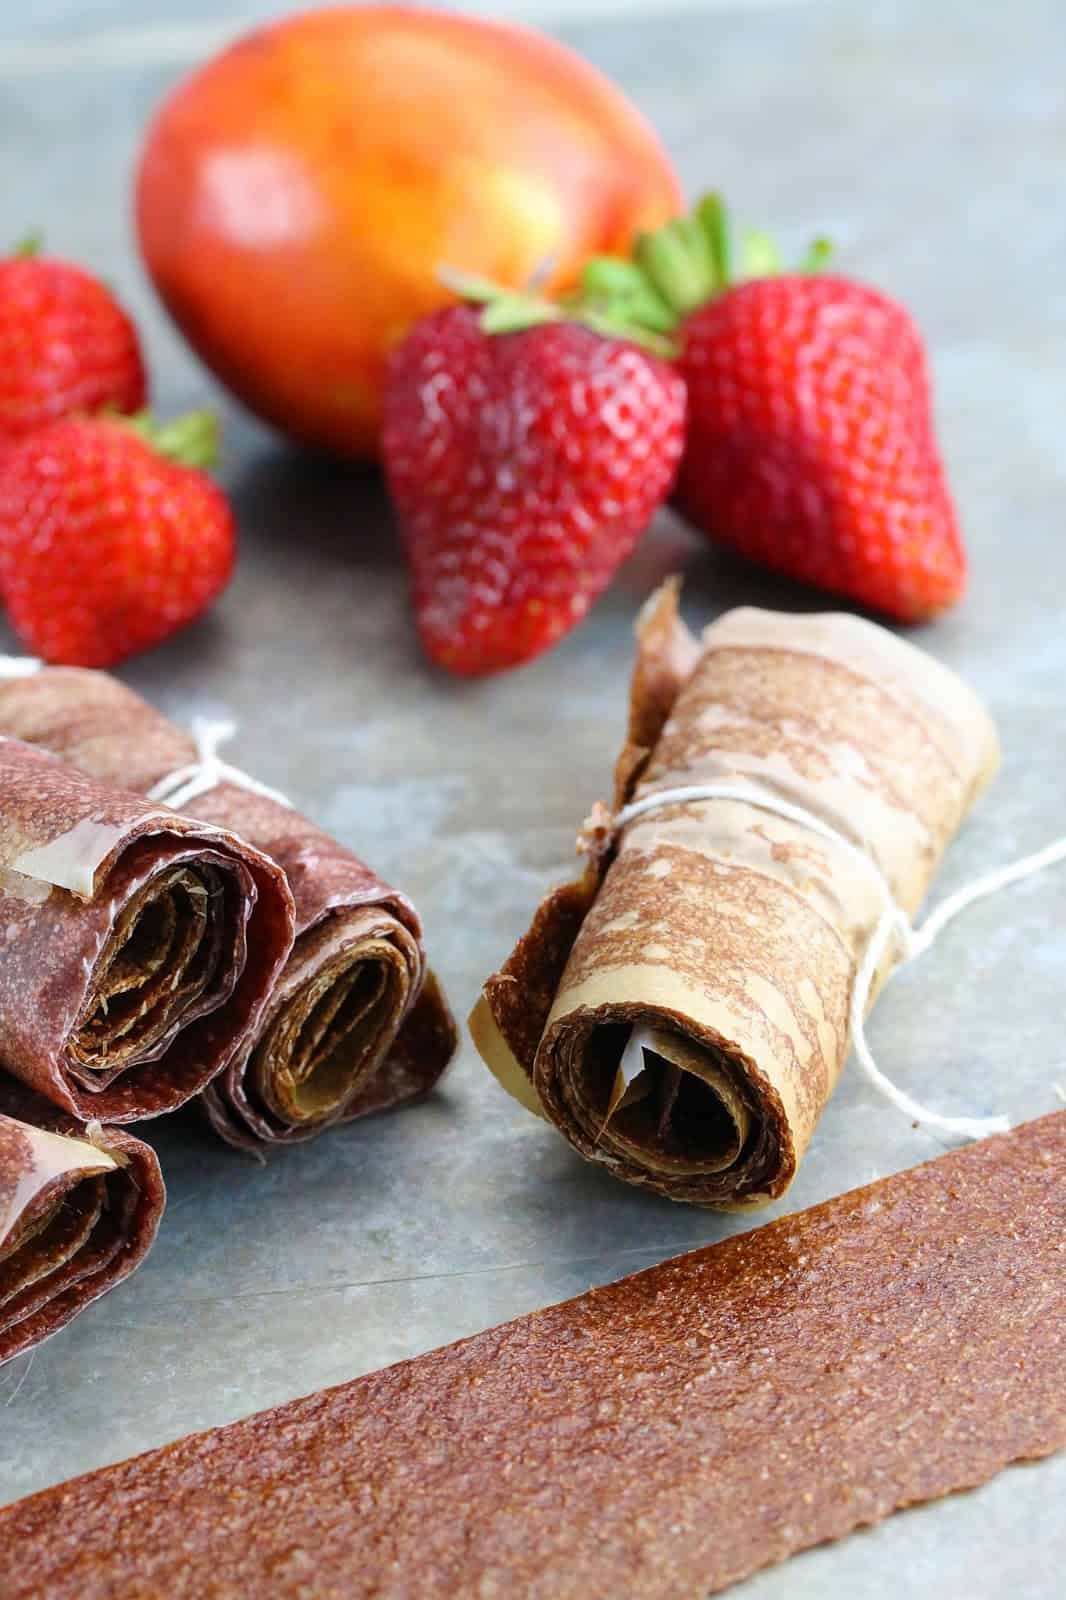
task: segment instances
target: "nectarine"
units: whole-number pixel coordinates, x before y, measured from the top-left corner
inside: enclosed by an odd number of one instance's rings
[[[249,34],[183,82],[160,109],[146,137],[137,183],[136,212],[143,257],[169,311],[203,359],[255,412],[303,441],[344,454],[374,454],[377,445],[382,384],[388,352],[415,320],[450,297],[435,275],[440,265],[518,285],[548,264],[548,287],[572,283],[588,255],[626,252],[636,230],[654,227],[680,208],[680,189],[664,150],[643,118],[602,75],[562,46],[524,28],[413,8],[358,6],[301,14]]]

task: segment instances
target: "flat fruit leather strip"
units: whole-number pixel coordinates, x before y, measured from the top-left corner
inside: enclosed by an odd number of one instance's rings
[[[787,1190],[847,1057],[849,1001],[856,971],[884,905],[874,876],[846,847],[742,799],[665,805],[632,821],[615,849],[603,807],[593,812],[581,841],[592,858],[583,878],[549,895],[503,969],[488,980],[470,1025],[487,1065],[517,1099],[553,1123],[579,1152],[622,1179],[684,1202],[735,1209],[766,1203]],[[787,615],[751,609],[728,612],[695,640],[678,617],[676,582],[655,594],[641,616],[627,740],[616,770],[616,807],[675,786],[717,783],[770,794],[812,813],[872,858],[908,915],[916,911],[944,849],[999,762],[996,733],[980,703],[952,672],[885,630],[848,614]],[[925,1083],[920,1092],[936,1101],[936,1085]]]
[[[149,1147],[122,1130],[93,1123],[88,1130],[18,1081],[0,1075],[0,1365],[51,1336],[97,1298],[127,1277],[144,1257],[153,1242],[164,1206],[165,1192],[157,1158]]]
[[[458,1032],[441,988],[426,964],[421,923],[413,905],[341,845],[291,808],[235,785],[223,783],[191,803],[195,816],[235,831],[276,860],[286,873],[296,904],[296,943],[269,1005],[246,1048],[202,1098],[212,1124],[223,1138],[245,1149],[311,1137],[327,1127],[418,1097],[433,1087],[455,1052]],[[53,668],[0,684],[0,731],[53,751],[95,776],[147,794],[164,778],[197,760],[195,741],[116,679],[94,671]]]
[[[0,1589],[6,1600],[256,1596],[268,1600],[372,1596],[377,1600],[584,1599],[619,1595],[649,1600],[699,1600],[762,1567],[908,1506],[981,1483],[1012,1461],[1048,1455],[1066,1442],[1066,1113],[1060,1113],[409,1362],[74,1480],[0,1511]]]
[[[224,829],[196,822],[90,777],[43,751],[0,736],[0,1065],[79,1119],[123,1123],[168,1112],[203,1090],[255,1030],[292,943],[294,904],[277,864]]]

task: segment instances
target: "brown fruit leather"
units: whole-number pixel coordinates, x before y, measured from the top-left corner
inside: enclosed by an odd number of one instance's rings
[[[296,941],[268,1005],[227,1070],[202,1097],[215,1130],[230,1143],[255,1152],[265,1145],[305,1139],[327,1127],[418,1097],[433,1087],[454,1054],[458,1034],[443,992],[426,962],[420,919],[411,903],[335,840],[281,802],[226,782],[190,803],[196,817],[238,833],[279,863],[289,882],[296,906]],[[144,794],[198,757],[194,740],[115,678],[98,671],[45,667],[32,675],[0,682],[0,731],[55,752],[85,772]]]
[[[293,904],[279,866],[223,828],[202,824],[100,781],[17,739],[0,737],[0,1065],[79,1119],[124,1123],[171,1111],[204,1089],[254,1033],[293,941]]]
[[[1046,1456],[1066,1442],[1066,1113],[1061,1112],[419,1358],[72,1481],[0,1511],[0,1590],[7,1600],[169,1599],[373,1600],[583,1600],[617,1594],[648,1600],[699,1600],[762,1567],[910,1505],[979,1484],[1013,1461]]]
[[[672,788],[725,783],[741,796],[664,804],[632,820],[615,841],[606,809],[593,810],[580,844],[592,858],[582,879],[550,894],[502,970],[489,979],[470,1023],[487,1065],[516,1099],[554,1124],[580,1153],[622,1180],[698,1205],[735,1209],[763,1204],[787,1190],[845,1062],[849,1045],[849,1006],[856,973],[885,903],[876,878],[849,843],[873,861],[898,904],[912,916],[952,835],[999,763],[996,733],[980,703],[954,673],[882,628],[846,614],[799,616],[744,609],[726,613],[695,640],[678,617],[676,582],[654,596],[640,619],[628,738],[617,765],[615,809]],[[768,796],[801,808],[847,840],[842,844],[745,798]],[[889,954],[872,992],[892,968]]]
[[[18,1081],[0,1074],[0,1365],[45,1340],[136,1268],[154,1241],[166,1194],[157,1158],[149,1147],[122,1130],[93,1123],[87,1129]]]

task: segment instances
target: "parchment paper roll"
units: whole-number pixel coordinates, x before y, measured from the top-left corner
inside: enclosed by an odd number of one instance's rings
[[[739,1209],[773,1200],[789,1185],[847,1057],[849,999],[859,963],[883,907],[875,875],[844,846],[746,801],[716,800],[662,806],[632,821],[614,842],[603,806],[592,814],[581,843],[592,859],[582,879],[549,895],[506,965],[488,981],[470,1024],[486,1063],[515,1098],[555,1124],[579,1152],[625,1180],[695,1204]],[[800,806],[867,853],[908,915],[916,911],[944,848],[999,761],[995,730],[977,699],[953,673],[884,629],[846,614],[796,616],[746,609],[728,612],[696,641],[677,616],[677,584],[668,584],[649,603],[640,619],[628,739],[616,768],[616,809],[659,790],[721,782]]]
[[[33,1347],[65,1325],[87,1305],[128,1276],[145,1256],[155,1236],[166,1197],[158,1162],[151,1148],[119,1129],[92,1124],[87,1130],[19,1082],[0,1076],[0,1364]]]
[[[222,828],[195,822],[88,776],[45,752],[0,736],[0,1065],[83,1121],[127,1122],[173,1110],[204,1088],[256,1029],[292,942],[293,906],[284,876],[275,863]]]
[[[204,1096],[205,1109],[220,1136],[243,1148],[307,1138],[327,1127],[419,1096],[432,1088],[453,1055],[457,1041],[455,1024],[436,977],[427,969],[421,925],[413,905],[342,845],[278,800],[223,782],[190,803],[195,816],[238,832],[281,864],[296,904],[296,942],[275,990],[246,1048]],[[89,773],[146,794],[165,778],[197,760],[196,742],[115,678],[86,670],[50,668],[0,683],[0,731],[54,751]]]

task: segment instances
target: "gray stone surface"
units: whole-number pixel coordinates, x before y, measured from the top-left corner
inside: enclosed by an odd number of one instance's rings
[[[175,716],[225,708],[242,722],[234,756],[331,828],[417,898],[437,962],[461,1014],[522,927],[542,889],[569,869],[574,826],[606,785],[622,726],[631,616],[658,576],[683,568],[689,619],[699,624],[736,601],[812,609],[819,600],[723,560],[665,516],[585,627],[548,658],[513,676],[468,686],[431,675],[415,651],[394,535],[375,475],[294,454],[218,395],[160,314],[139,272],[127,225],[127,185],[140,127],[180,70],[189,35],[163,26],[218,14],[210,5],[122,7],[98,3],[84,27],[124,25],[124,44],[104,41],[84,68],[60,70],[0,48],[0,221],[10,237],[39,222],[55,248],[97,265],[142,317],[163,410],[221,399],[229,435],[225,479],[240,512],[244,553],[238,578],[212,617],[123,674]],[[848,269],[896,292],[911,305],[931,340],[943,439],[973,558],[973,592],[963,608],[919,639],[973,681],[998,716],[1006,768],[951,854],[943,889],[1062,830],[1064,598],[1060,524],[1066,473],[1061,445],[1065,307],[1066,43],[1058,0],[1016,0],[1011,6],[890,0],[875,7],[792,1],[570,26],[562,35],[623,83],[662,130],[692,190],[714,181],[796,247],[815,229],[834,234]],[[482,1072],[469,1044],[442,1091],[426,1104],[276,1156],[261,1169],[222,1149],[190,1119],[148,1129],[165,1162],[172,1198],[157,1248],[139,1275],[40,1351],[0,1373],[0,1500],[431,1347],[750,1224],[673,1207],[618,1186],[513,1105]],[[1066,965],[1061,879],[1030,883],[976,909],[920,968],[900,977],[878,1007],[870,1037],[899,1082],[945,1109],[1003,1109],[1018,1120],[1053,1107],[1066,1071],[1059,1020]],[[743,1591],[753,1599],[934,1593],[945,1600],[1059,1596],[1066,1553],[1066,1459],[1010,1471],[980,1492],[917,1511],[759,1577]],[[846,1073],[782,1211],[935,1155],[940,1149]],[[51,4],[40,11],[36,37],[83,33],[78,6]],[[0,34],[18,44],[18,18],[6,10]]]

